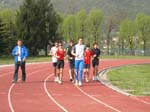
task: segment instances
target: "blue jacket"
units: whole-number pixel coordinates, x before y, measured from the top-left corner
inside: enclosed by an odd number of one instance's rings
[[[23,46],[21,47],[21,51],[20,58],[21,56],[21,61],[25,58],[27,58],[28,54],[28,52],[25,46]],[[18,46],[17,46],[13,49],[12,54],[15,58],[15,62],[19,61],[18,60],[18,56],[16,54],[18,51]]]

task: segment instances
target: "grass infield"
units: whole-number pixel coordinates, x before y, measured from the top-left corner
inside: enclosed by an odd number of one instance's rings
[[[113,69],[109,71],[108,76],[109,79],[112,83],[114,85],[131,94],[135,95],[139,95],[150,96],[150,64],[145,64],[147,65],[133,65],[117,68]]]

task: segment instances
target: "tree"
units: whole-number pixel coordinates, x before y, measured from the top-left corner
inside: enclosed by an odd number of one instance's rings
[[[111,34],[114,30],[114,32],[118,31],[119,27],[120,24],[122,20],[126,18],[126,15],[124,11],[119,11],[115,14],[111,15],[107,17],[105,23],[106,21],[105,26],[106,24],[106,30],[105,28],[106,33],[106,37],[107,51],[107,55],[109,55],[110,51],[109,53],[110,48],[111,44],[110,46],[112,38],[111,39]]]
[[[76,15],[77,31],[77,35],[78,37],[82,37],[85,38],[86,37],[87,27],[86,28],[87,24],[86,22],[87,16],[86,11],[84,10],[80,10]]]
[[[68,41],[70,39],[77,40],[76,36],[77,38],[76,33],[76,19],[74,15],[67,15],[64,19],[62,24],[63,36],[66,41]]]
[[[150,16],[148,16],[144,14],[141,13],[137,15],[136,18],[136,23],[138,28],[139,34],[138,35],[142,41],[143,43],[143,47],[144,55],[146,55],[146,47],[148,43],[149,40],[150,42],[149,36],[150,38]]]
[[[101,32],[101,26],[103,15],[101,11],[97,9],[94,9],[90,11],[89,16],[89,20],[90,24],[89,22],[90,25],[91,35],[94,39],[94,42],[98,42],[99,41],[98,38],[100,38]]]
[[[4,30],[4,25],[1,20],[0,18],[0,55],[2,55],[4,51],[5,47],[4,38],[5,31]]]
[[[130,50],[131,50],[131,54],[134,55],[133,49],[135,45],[134,43],[136,38],[135,39],[136,33],[136,27],[134,22],[130,20],[127,19],[123,21],[120,26],[120,39],[122,43],[122,54],[123,52],[125,39],[129,44]]]
[[[22,38],[24,42],[29,49],[30,54],[33,55],[37,55],[40,50],[43,49],[45,50],[45,55],[47,55],[47,47],[49,43],[50,40],[53,40],[56,35],[58,23],[58,16],[56,12],[54,11],[53,6],[50,1],[51,0],[25,0],[23,4],[20,8],[20,9],[17,13],[17,22],[16,20],[17,26],[17,30],[18,38]]]
[[[13,47],[16,43],[16,34],[15,19],[15,14],[12,10],[6,9],[1,11],[0,12],[0,17],[4,24],[5,24],[3,28],[5,33],[4,36],[3,42],[4,40],[6,44],[5,45],[4,51],[3,54],[8,54],[6,55],[10,54]]]

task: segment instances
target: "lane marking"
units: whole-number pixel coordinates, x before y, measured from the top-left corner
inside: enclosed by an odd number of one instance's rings
[[[1,75],[0,74],[0,78],[11,74],[14,72],[8,72],[6,73],[5,73]]]
[[[144,100],[138,98],[134,96],[131,96],[131,98],[141,102],[146,104],[150,105],[150,102],[148,102]]]
[[[14,84],[13,83],[9,89],[8,96],[8,101],[11,112],[15,112],[14,111],[11,101],[11,96],[12,88],[16,85]]]
[[[66,109],[56,101],[48,91],[46,85],[46,83],[48,80],[50,78],[54,75],[52,74],[50,75],[45,79],[44,84],[44,89],[50,99],[59,107],[65,112],[70,112]]]
[[[8,102],[10,109],[11,112],[14,112],[14,110],[11,99],[11,93],[13,88],[16,84],[15,83],[11,85],[8,92]],[[48,68],[41,70],[29,73],[31,74],[26,77],[28,77],[38,72],[45,71],[46,70],[50,70]],[[22,79],[17,80],[20,81]]]
[[[51,95],[56,96],[63,96],[63,94],[56,94],[54,93]]]
[[[99,103],[102,104],[107,107],[117,112],[121,112],[121,111],[105,103],[100,100],[99,100],[92,96],[87,93],[81,89],[77,86],[76,87],[77,89],[90,98]]]
[[[0,74],[0,78],[14,73],[15,72],[11,72],[15,69],[12,69],[12,70],[8,72],[1,75]],[[32,67],[32,69],[28,68],[28,72],[30,72],[30,70],[32,70],[38,67]],[[18,73],[20,69],[21,71],[21,67],[18,71]],[[28,67],[30,66],[28,65],[27,65]],[[6,69],[8,69],[7,67]]]

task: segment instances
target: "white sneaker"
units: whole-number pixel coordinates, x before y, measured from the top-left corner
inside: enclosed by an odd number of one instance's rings
[[[94,82],[95,80],[95,76],[94,75],[92,79],[93,79]]]
[[[82,82],[80,80],[79,82],[79,86],[82,86]]]
[[[78,80],[76,80],[75,83],[76,86],[78,86]]]
[[[55,77],[54,82],[58,82],[58,77]]]
[[[99,79],[99,77],[97,75],[96,78],[97,82]]]
[[[87,77],[85,81],[88,83],[89,81],[89,79]]]
[[[57,81],[59,82],[57,83],[62,84],[62,81],[60,80]]]

